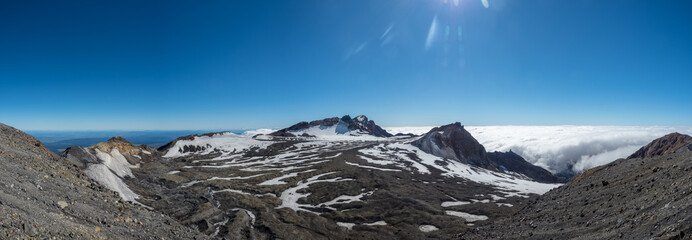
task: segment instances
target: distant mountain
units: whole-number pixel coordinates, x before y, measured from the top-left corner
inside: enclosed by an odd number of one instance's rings
[[[376,137],[390,137],[394,136],[363,115],[360,115],[355,118],[351,118],[348,114],[340,118],[335,117],[312,121],[310,122],[301,122],[286,128],[282,129],[270,134],[271,136],[288,137],[325,137],[337,135],[352,136],[357,136],[368,135]]]
[[[559,179],[543,168],[534,165],[526,161],[520,156],[512,152],[503,153],[499,152],[487,153],[484,147],[458,122],[434,128],[417,140],[413,141],[411,144],[426,152],[439,157],[455,160],[467,164],[495,171],[504,172],[511,172],[523,175],[540,182],[559,182]]]
[[[635,158],[639,158],[659,156],[670,153],[672,153],[682,148],[686,147],[686,151],[692,150],[692,136],[681,134],[676,132],[664,136],[660,138],[656,139],[650,143],[644,146],[634,153],[628,157],[628,159]]]
[[[120,136],[135,144],[143,144],[155,148],[163,145],[181,136],[193,134],[201,134],[209,131],[191,130],[173,130],[169,131],[159,130],[153,131],[29,131],[28,133],[40,140],[47,148],[57,154],[61,153],[71,146],[79,146],[86,147],[91,146],[100,142],[104,142],[115,136]],[[242,133],[244,130],[231,130],[231,132],[238,133]]]

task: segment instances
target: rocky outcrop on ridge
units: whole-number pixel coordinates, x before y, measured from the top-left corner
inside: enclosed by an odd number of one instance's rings
[[[160,152],[164,153],[176,145],[177,142],[182,141],[186,141],[193,140],[197,137],[201,137],[205,136],[207,137],[211,137],[215,135],[225,134],[229,132],[211,132],[213,133],[197,134],[189,135],[181,137],[180,137],[164,145],[159,147],[157,150]],[[203,151],[212,146],[200,146],[194,145],[196,146],[189,145],[191,146],[182,147],[184,148],[180,150],[182,153],[193,152],[198,152]]]
[[[644,146],[634,153],[627,158],[638,158],[651,157],[658,156],[674,152],[686,146],[688,151],[692,149],[692,136],[681,134],[676,132],[664,136],[660,138],[656,139],[650,143]]]

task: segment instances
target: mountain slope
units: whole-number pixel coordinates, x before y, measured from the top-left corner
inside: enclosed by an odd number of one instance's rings
[[[528,162],[523,158],[510,150],[509,152],[492,152],[486,153],[490,161],[496,163],[502,171],[519,173],[537,181],[542,182],[550,183],[561,182],[559,178],[555,176],[548,171],[540,167],[534,165]]]
[[[430,131],[411,143],[425,152],[442,158],[454,160],[463,163],[499,172],[511,172],[523,175],[537,181],[552,183],[558,182],[559,179],[546,170],[530,163],[526,161],[520,156],[512,152],[503,153],[499,152],[487,153],[484,147],[458,122],[434,128]]]
[[[14,128],[0,124],[0,193],[0,239],[42,239],[46,238],[73,239],[143,239],[206,238],[190,228],[181,225],[172,219],[134,204],[122,201],[115,192],[110,191],[91,180],[76,166],[66,159],[60,157],[49,151],[36,139]]]
[[[692,234],[692,152],[687,151],[667,153],[670,147],[657,139],[647,148],[648,152],[664,153],[662,155],[642,158],[619,159],[609,164],[591,169],[579,175],[563,186],[554,189],[543,195],[533,198],[526,207],[510,218],[461,234],[460,239],[486,239],[490,238],[507,239],[567,239],[571,238],[582,239],[649,239],[653,238],[670,239],[688,239]]]

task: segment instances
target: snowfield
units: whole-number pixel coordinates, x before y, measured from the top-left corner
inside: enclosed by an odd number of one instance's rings
[[[402,167],[406,167],[401,163],[408,162],[413,168],[411,169],[424,174],[431,174],[430,167],[443,172],[443,176],[452,177],[461,177],[475,182],[492,185],[504,190],[522,193],[522,195],[529,194],[542,194],[562,184],[549,184],[532,181],[518,176],[496,172],[472,166],[455,161],[447,160],[424,152],[418,148],[410,144],[404,143],[394,143],[388,144],[384,143],[371,148],[362,149],[358,152],[369,155],[362,158],[373,164],[392,165]],[[415,155],[418,159],[413,159],[408,156]],[[379,158],[383,160],[370,160],[373,158]],[[444,165],[437,164],[444,161]]]

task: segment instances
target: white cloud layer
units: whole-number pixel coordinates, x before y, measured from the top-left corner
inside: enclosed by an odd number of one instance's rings
[[[242,135],[251,137],[256,135],[259,134],[269,134],[276,131],[277,130],[271,129],[262,128],[260,129],[248,130],[242,133]]]
[[[512,151],[520,155],[533,164],[543,167],[553,173],[557,173],[567,170],[581,172],[590,168],[608,163],[620,158],[626,157],[642,146],[659,137],[672,132],[679,132],[685,134],[692,134],[692,127],[650,127],[620,126],[466,126],[465,128],[489,151]],[[428,131],[433,127],[386,127],[385,129],[391,133],[408,133],[421,134]]]

